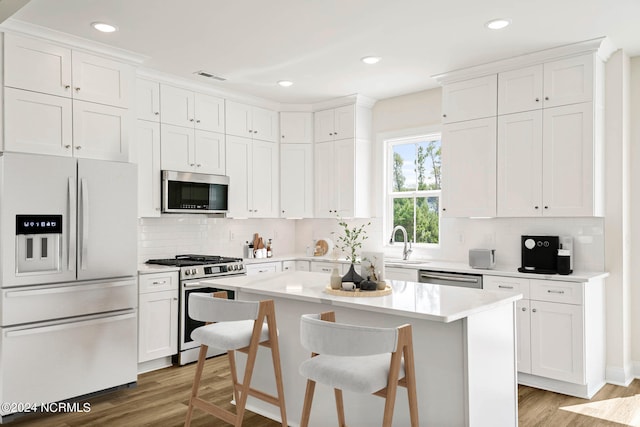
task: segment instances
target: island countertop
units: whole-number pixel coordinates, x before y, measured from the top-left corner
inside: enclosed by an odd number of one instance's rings
[[[329,284],[329,276],[325,273],[294,271],[290,272],[273,273],[245,276],[221,277],[202,280],[200,284],[217,288],[276,297],[355,308],[361,310],[391,314],[440,322],[449,323],[506,304],[510,304],[522,298],[522,294],[508,291],[494,291],[393,280],[388,280],[387,284],[392,288],[392,294],[385,296],[366,297],[338,296],[327,293],[325,289]]]

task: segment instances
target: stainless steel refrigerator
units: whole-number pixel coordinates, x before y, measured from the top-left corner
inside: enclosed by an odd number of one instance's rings
[[[0,301],[0,401],[49,403],[135,383],[137,378],[136,205],[136,169],[134,164],[84,159],[4,152],[0,157],[0,271],[2,297]],[[0,415],[3,420],[20,408],[3,405]]]

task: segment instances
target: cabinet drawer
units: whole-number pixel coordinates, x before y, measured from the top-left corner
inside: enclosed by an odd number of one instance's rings
[[[282,271],[295,271],[296,269],[296,262],[294,261],[283,261],[282,264]]]
[[[295,270],[298,271],[310,271],[310,265],[309,261],[296,261],[295,264]]]
[[[338,271],[340,275],[342,272],[342,268],[340,264],[338,263],[318,262],[312,261],[310,267],[312,272],[332,273],[332,272],[334,268],[338,268]]]
[[[530,280],[523,278],[506,277],[496,276],[491,276],[483,275],[483,289],[490,290],[506,290],[519,292],[523,294],[523,299],[527,299],[530,298]]]
[[[414,269],[407,268],[403,268],[385,267],[385,279],[392,280],[400,280],[407,281],[418,282],[418,270]]]
[[[277,262],[271,262],[269,263],[262,263],[258,264],[246,265],[247,275],[251,275],[265,273],[279,272],[282,270],[281,263]]]
[[[173,273],[159,274],[145,274],[139,276],[139,293],[143,293],[163,291],[175,289],[178,289],[179,278],[177,272],[171,272]]]
[[[530,279],[530,299],[535,300],[582,305],[583,303],[584,283],[568,282],[534,279]]]

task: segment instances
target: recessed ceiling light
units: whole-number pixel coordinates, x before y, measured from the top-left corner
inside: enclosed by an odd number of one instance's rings
[[[93,28],[99,31],[108,33],[117,31],[118,29],[116,26],[109,24],[101,22],[93,22],[91,25]]]
[[[510,25],[512,20],[504,18],[499,18],[501,19],[495,19],[490,21],[485,24],[486,27],[493,30],[497,30],[502,29]]]
[[[293,82],[286,80],[280,80],[282,81],[278,81],[278,85],[282,86],[283,87],[289,87],[293,85]]]
[[[378,63],[381,59],[380,57],[372,56],[368,56],[361,58],[362,59],[360,60],[366,64],[370,64],[370,65]]]

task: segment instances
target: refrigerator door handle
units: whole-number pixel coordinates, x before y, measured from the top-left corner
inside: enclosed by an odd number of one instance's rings
[[[88,243],[89,217],[88,213],[89,205],[87,180],[83,178],[81,180],[80,192],[81,214],[79,220],[80,220],[82,237],[81,236],[80,267],[82,270],[86,270],[86,261],[88,253]]]
[[[68,177],[67,221],[67,255],[68,271],[75,271],[76,253],[76,249],[75,220],[76,206],[75,208],[76,194],[76,185],[74,177]]]

